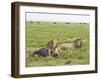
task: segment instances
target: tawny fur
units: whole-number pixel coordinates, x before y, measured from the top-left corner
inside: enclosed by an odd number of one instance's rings
[[[47,44],[47,48],[52,50],[53,49],[57,46],[57,42],[54,40],[50,40]]]
[[[51,52],[53,53],[52,56],[58,57],[60,52],[62,51],[59,47],[55,47]]]
[[[69,43],[64,43],[58,46],[60,47],[60,48],[64,50],[64,49],[71,48],[80,48],[82,44],[82,39],[78,38],[73,41]]]
[[[59,52],[62,50],[58,47],[57,41],[53,40],[50,40],[47,44],[48,52],[49,50],[49,55],[53,56],[51,55],[56,56],[54,55],[59,56]],[[52,51],[52,55],[51,53]]]

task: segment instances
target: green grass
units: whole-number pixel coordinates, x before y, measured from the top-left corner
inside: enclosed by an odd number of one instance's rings
[[[33,23],[27,23],[26,21],[26,67],[43,66],[50,66],[67,65],[84,64],[89,64],[89,24],[84,24],[72,23],[68,24],[60,23],[55,24],[51,23],[39,23],[41,24]],[[46,57],[40,57],[36,56],[32,57],[32,55],[33,51],[37,49],[38,48],[42,47],[46,47],[46,43],[50,40],[52,39],[56,39],[59,44],[66,42],[71,41],[75,38],[78,38],[76,37],[81,37],[83,40],[83,44],[81,48],[75,49],[68,49],[60,53],[60,54],[59,58],[55,58],[50,56]]]

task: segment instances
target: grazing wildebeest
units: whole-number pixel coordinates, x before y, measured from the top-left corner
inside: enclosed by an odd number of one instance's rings
[[[30,23],[35,23],[32,21],[30,21]]]
[[[64,50],[64,49],[71,48],[81,48],[82,44],[82,39],[80,38],[78,38],[73,41],[69,43],[64,43],[58,46],[60,47],[60,48]]]

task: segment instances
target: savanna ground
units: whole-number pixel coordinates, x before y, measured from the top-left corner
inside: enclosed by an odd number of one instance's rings
[[[51,66],[68,65],[85,64],[89,64],[89,24],[72,23],[68,24],[62,23],[55,23],[57,24],[47,22],[43,23],[44,22],[38,23],[34,23],[26,22],[26,67],[43,66]],[[76,37],[81,37],[83,41],[83,44],[81,48],[68,49],[60,53],[60,56],[57,58],[49,56],[48,57],[44,57],[34,56],[33,58],[32,54],[36,49],[42,47],[46,47],[46,43],[50,40],[52,39],[56,39],[59,44],[72,41],[74,38],[78,38]]]

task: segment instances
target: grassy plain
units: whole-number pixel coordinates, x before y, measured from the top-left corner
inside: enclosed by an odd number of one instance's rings
[[[43,66],[51,66],[68,65],[72,65],[81,64],[81,65],[85,64],[89,64],[89,24],[72,23],[68,24],[62,23],[55,23],[57,24],[47,22],[43,23],[45,22],[37,23],[32,23],[26,22],[26,67]],[[71,41],[75,38],[78,38],[76,37],[81,37],[83,41],[83,44],[81,48],[75,49],[68,49],[60,53],[60,57],[59,58],[49,57],[51,56],[45,57],[40,57],[36,56],[32,57],[32,55],[33,51],[37,49],[38,48],[42,47],[46,47],[46,43],[50,40],[52,39],[56,39],[59,44]]]

